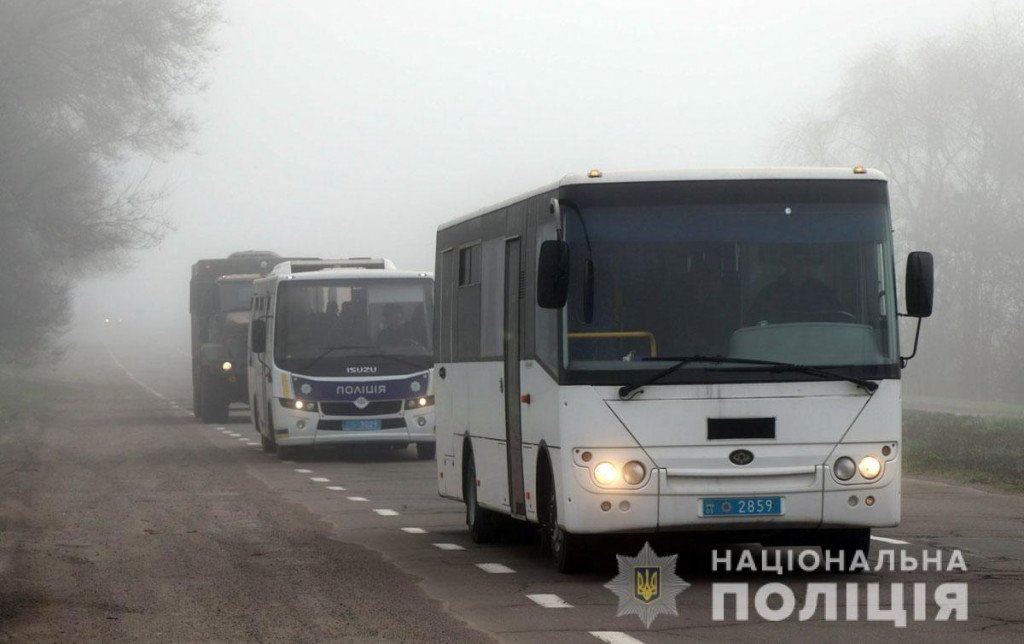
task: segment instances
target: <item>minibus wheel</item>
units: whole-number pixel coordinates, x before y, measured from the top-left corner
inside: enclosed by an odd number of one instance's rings
[[[472,451],[467,449],[463,481],[463,496],[466,506],[466,521],[472,541],[479,544],[491,543],[497,540],[499,536],[497,525],[498,517],[492,512],[479,506],[477,499],[477,491],[475,465]]]
[[[431,460],[435,458],[436,448],[436,444],[434,443],[418,442],[416,445],[417,455],[420,460]]]

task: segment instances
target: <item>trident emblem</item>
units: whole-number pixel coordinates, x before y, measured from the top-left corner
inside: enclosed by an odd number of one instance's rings
[[[656,566],[638,566],[633,568],[635,573],[634,592],[635,598],[647,604],[660,599],[660,567]]]

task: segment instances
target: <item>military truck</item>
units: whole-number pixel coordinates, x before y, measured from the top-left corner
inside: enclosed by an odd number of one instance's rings
[[[246,348],[253,280],[269,273],[276,264],[287,260],[274,252],[251,250],[233,253],[226,258],[204,259],[193,264],[190,286],[191,339],[193,398],[193,414],[204,422],[225,422],[228,418],[230,403],[247,402],[248,392],[246,360]]]

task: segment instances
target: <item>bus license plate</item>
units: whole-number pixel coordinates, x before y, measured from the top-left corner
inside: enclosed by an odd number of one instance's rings
[[[782,496],[770,496],[768,497],[739,497],[717,498],[704,498],[700,500],[703,517],[767,516],[782,515]]]
[[[382,428],[380,419],[363,419],[359,420],[342,420],[342,429],[345,430],[364,431],[369,430],[379,430]]]

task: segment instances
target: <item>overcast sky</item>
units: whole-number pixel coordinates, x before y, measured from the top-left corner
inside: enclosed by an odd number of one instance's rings
[[[208,69],[209,89],[193,102],[200,129],[193,150],[154,168],[153,176],[171,191],[163,207],[176,228],[158,248],[135,255],[133,270],[88,281],[78,291],[79,324],[87,327],[105,314],[155,324],[186,340],[189,266],[197,260],[248,248],[309,256],[387,256],[403,268],[433,270],[434,231],[439,223],[573,173],[599,167],[604,170],[765,165],[771,142],[781,125],[822,104],[852,59],[882,42],[904,43],[949,30],[990,10],[992,2],[967,0],[747,1],[471,1],[225,0],[225,23],[216,35],[219,52]]]

